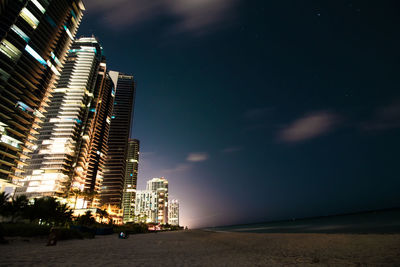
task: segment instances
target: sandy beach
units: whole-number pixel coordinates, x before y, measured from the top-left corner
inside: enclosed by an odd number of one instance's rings
[[[1,266],[149,266],[291,266],[400,266],[400,234],[388,235],[318,234],[265,234],[243,233],[210,232],[198,230],[171,232],[132,235],[126,240],[118,239],[117,235],[107,236],[98,236],[94,239],[60,241],[55,247],[45,247],[45,239],[29,239],[31,240],[14,239],[7,245],[0,245]]]

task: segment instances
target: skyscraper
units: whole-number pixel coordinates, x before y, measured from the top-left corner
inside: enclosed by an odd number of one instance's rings
[[[109,98],[107,95],[112,93],[106,79],[104,59],[102,55],[102,49],[95,37],[82,37],[74,42],[69,52],[59,81],[50,99],[50,103],[39,136],[37,147],[30,160],[22,187],[18,189],[17,193],[32,196],[59,196],[66,197],[71,190],[83,191],[85,189],[94,189],[97,183],[88,174],[90,158],[97,147],[93,145],[102,141],[95,139],[96,128],[107,127],[106,119],[99,119],[97,115],[97,108],[101,107],[101,100]],[[81,208],[88,206],[83,199],[75,197],[74,207]],[[97,150],[100,156],[102,152]],[[110,108],[105,106],[105,110]]]
[[[147,180],[146,189],[149,190],[156,191],[159,189],[166,189],[168,192],[168,180],[163,177],[159,178],[154,178],[148,181]]]
[[[110,128],[108,143],[108,152],[105,167],[103,181],[101,189],[101,204],[122,208],[122,202],[124,187],[124,183],[126,171],[126,162],[128,151],[128,144],[133,116],[133,108],[135,92],[135,85],[133,76],[120,73],[114,71],[110,71],[109,74],[115,86],[115,96]]]
[[[130,139],[128,145],[128,152],[125,179],[124,183],[123,202],[123,222],[134,222],[135,212],[135,203],[137,182],[138,172],[139,154],[140,144],[139,140],[135,139]]]
[[[146,190],[141,191],[137,191],[136,203],[136,207],[135,214],[139,221],[143,221],[144,222],[143,218],[145,218],[147,222],[152,222],[162,224],[168,224],[168,181],[163,177],[160,178],[153,178],[147,182]]]
[[[93,102],[98,103],[94,109],[94,118],[90,134],[91,138],[88,152],[87,169],[84,189],[88,192],[98,194],[94,199],[93,206],[97,207],[99,204],[98,200],[103,177],[104,168],[108,149],[107,142],[109,134],[113,105],[115,94],[114,86],[106,70],[106,65],[104,61],[100,65],[97,82],[95,89],[100,91],[93,94],[99,98]]]
[[[173,200],[168,201],[168,224],[172,225],[179,226],[179,201],[175,199]]]
[[[29,158],[28,154],[35,149],[36,136],[44,117],[43,114],[48,106],[54,84],[58,78],[66,54],[77,30],[83,14],[84,6],[81,0],[59,0],[55,1],[41,0],[11,0],[1,2],[0,15],[0,145],[0,191],[4,189],[4,185],[13,186],[21,179],[26,165],[25,161]]]
[[[157,221],[157,216],[158,206],[157,201],[158,201],[157,197],[157,193],[156,191],[146,190],[137,190],[136,194],[135,207],[135,221],[137,222],[150,223],[156,223]]]

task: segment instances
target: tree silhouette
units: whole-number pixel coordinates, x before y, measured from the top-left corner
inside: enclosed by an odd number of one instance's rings
[[[95,220],[92,215],[91,211],[87,211],[84,215],[78,217],[76,221],[78,224],[88,226],[93,225],[95,222]]]

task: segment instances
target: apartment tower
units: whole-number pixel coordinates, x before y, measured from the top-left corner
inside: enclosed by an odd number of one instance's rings
[[[103,177],[103,181],[101,189],[101,201],[102,205],[111,206],[117,209],[121,209],[127,168],[127,162],[129,139],[133,117],[135,90],[135,85],[133,76],[113,71],[110,71],[109,74],[115,86],[115,98],[114,100],[108,142],[108,152]]]
[[[137,183],[138,172],[139,160],[139,152],[140,144],[139,140],[135,139],[130,139],[128,145],[128,153],[126,163],[126,171],[124,184],[123,201],[123,222],[134,222],[135,212],[135,203]]]
[[[106,149],[98,145],[103,140],[96,140],[97,128],[107,128],[107,121],[106,114],[111,114],[110,108],[107,104],[111,105],[112,91],[111,81],[107,82],[106,68],[101,47],[96,38],[92,37],[82,37],[74,42],[69,52],[58,83],[51,96],[49,106],[40,131],[36,149],[32,155],[21,188],[17,189],[18,194],[24,194],[30,197],[41,196],[55,196],[68,198],[69,194],[75,191],[73,208],[86,208],[89,201],[86,196],[78,198],[76,192],[82,192],[86,190],[92,192],[100,187],[101,178],[97,181],[90,163],[94,161],[93,154],[97,154],[101,158]],[[100,106],[106,98],[105,107]],[[98,117],[104,111],[101,118]]]
[[[168,201],[168,224],[176,226],[179,226],[179,201],[175,199]]]
[[[163,177],[159,178],[154,178],[148,181],[146,189],[152,191],[156,192],[157,198],[157,208],[156,206],[157,212],[156,223],[163,224],[167,224],[168,222],[168,180]]]
[[[44,119],[44,114],[48,106],[54,85],[58,78],[67,52],[72,42],[81,20],[84,6],[81,0],[59,0],[55,1],[43,0],[2,0],[0,8],[0,191],[4,190],[5,186],[15,187],[18,182],[22,178],[29,154],[35,150],[35,144],[40,126]]]

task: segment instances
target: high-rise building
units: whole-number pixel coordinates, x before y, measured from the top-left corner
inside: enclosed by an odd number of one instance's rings
[[[101,149],[103,140],[99,140],[96,134],[99,127],[107,131],[107,120],[106,116],[112,102],[112,94],[111,82],[107,83],[106,67],[102,53],[102,48],[95,37],[83,37],[76,40],[69,51],[60,79],[50,98],[49,106],[38,139],[37,148],[34,152],[27,168],[26,175],[21,188],[17,189],[17,194],[24,194],[30,197],[44,195],[66,197],[74,190],[93,192],[99,188],[101,181],[96,180],[90,167],[93,160],[93,154],[98,154],[100,162],[105,149]],[[89,201],[86,196],[79,198],[75,195],[73,204],[74,208],[86,208]],[[106,114],[100,114],[104,109]]]
[[[67,52],[71,44],[79,25],[85,8],[81,0],[59,0],[55,1],[41,0],[11,0],[1,1],[0,14],[0,192],[6,186],[15,186],[22,177],[28,156],[35,148],[36,135],[44,118],[43,114],[47,109],[54,85],[58,78]]]
[[[158,203],[157,212],[157,223],[163,224],[167,224],[168,222],[168,188],[159,188],[156,190],[157,194],[157,198],[158,200],[157,205]]]
[[[155,191],[157,194],[157,218],[156,222],[162,224],[164,224],[168,223],[168,181],[163,177],[159,178],[154,178],[148,181],[147,184],[146,189],[151,191]]]
[[[161,189],[159,188],[166,189],[168,192],[168,180],[163,177],[159,178],[154,178],[148,181],[147,182],[146,186],[146,190],[157,191],[157,189]]]
[[[88,164],[85,182],[85,191],[96,194],[95,195],[93,206],[97,207],[99,204],[99,195],[102,182],[105,163],[108,150],[107,140],[108,140],[110,126],[115,92],[113,84],[106,70],[106,65],[104,61],[100,64],[100,68],[98,75],[97,83],[95,89],[100,91],[93,94],[98,97],[98,99],[94,99],[97,104],[94,108],[94,119],[90,133],[91,139],[87,155],[89,156],[87,163]]]
[[[146,222],[150,222],[162,224],[168,224],[168,181],[163,177],[160,178],[153,178],[147,182],[146,190],[138,191],[136,199],[135,212],[136,217],[138,221],[144,222],[143,218],[146,218]]]
[[[174,199],[175,200],[172,200],[168,201],[168,224],[176,226],[179,226],[179,201]]]
[[[139,140],[135,139],[130,139],[128,145],[128,153],[127,158],[125,179],[124,183],[123,202],[123,222],[134,222],[135,216],[135,203],[137,182],[138,172],[139,154],[140,144]]]
[[[156,191],[146,190],[137,190],[136,194],[135,207],[135,222],[151,223],[155,223],[157,222],[158,200]]]
[[[110,71],[109,74],[115,86],[115,96],[108,141],[108,152],[103,177],[103,181],[101,189],[101,204],[108,206],[112,206],[122,208],[122,203],[126,170],[126,161],[128,153],[128,141],[129,139],[133,116],[133,108],[135,93],[135,85],[133,76],[120,73],[114,71]]]

